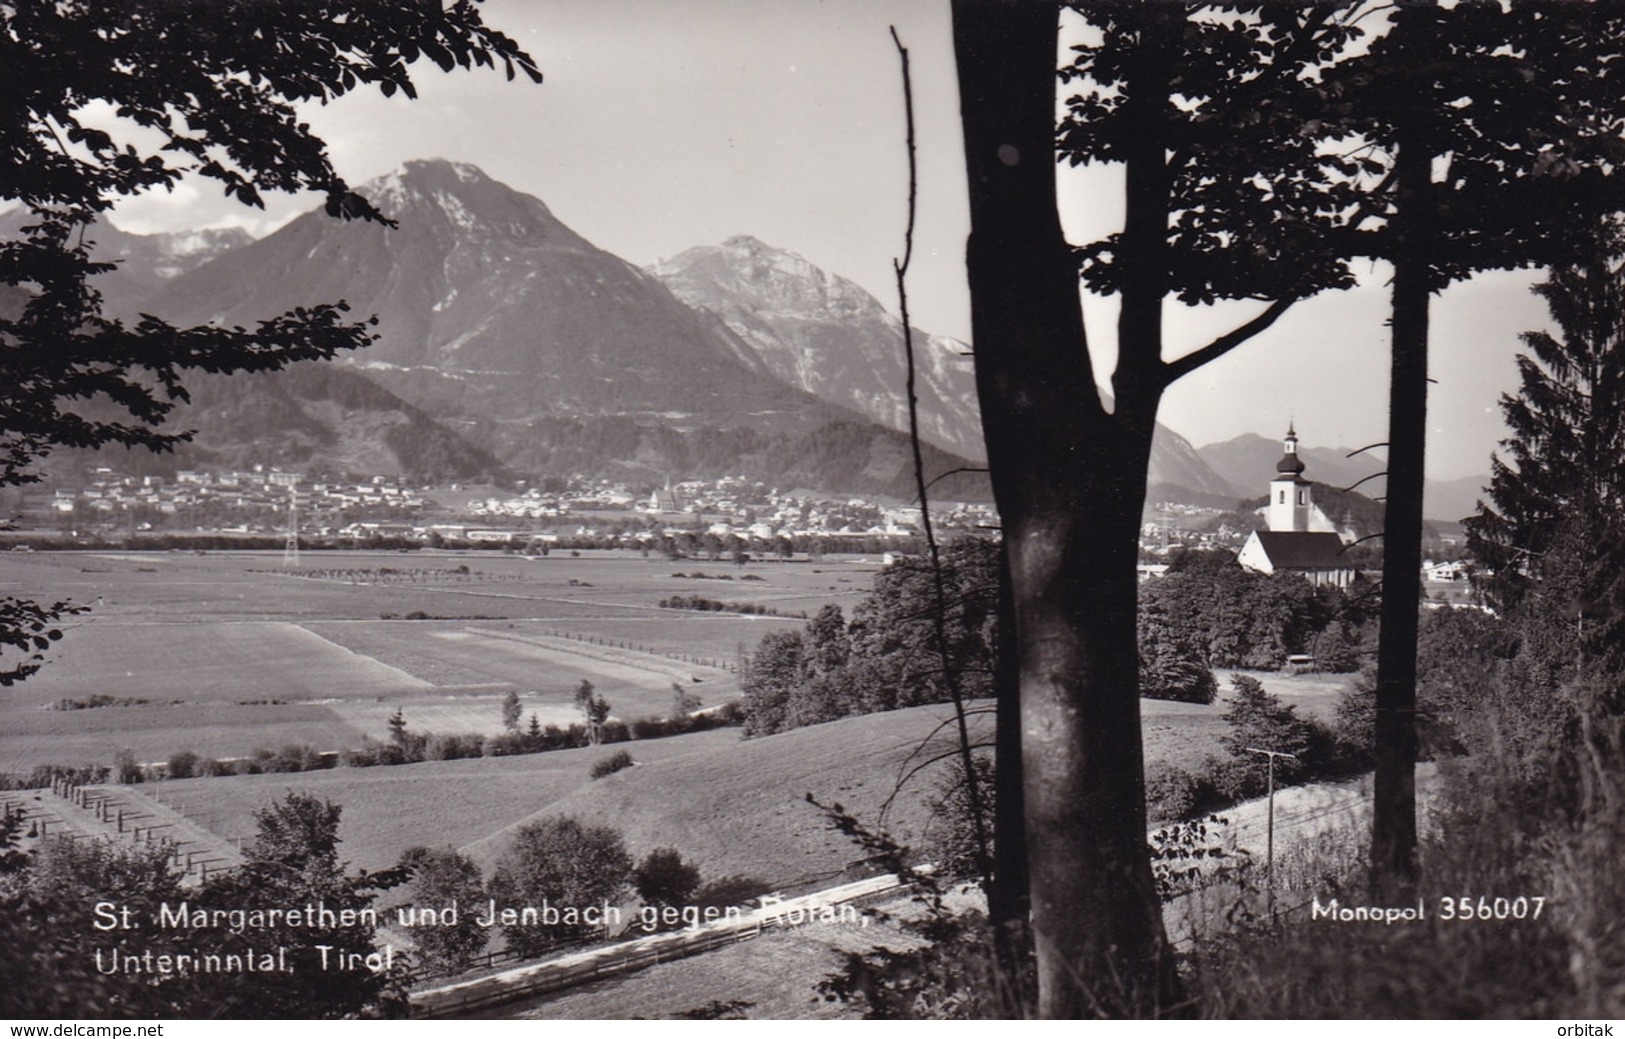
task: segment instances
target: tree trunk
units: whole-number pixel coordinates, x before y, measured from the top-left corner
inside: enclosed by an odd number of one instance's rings
[[[995,648],[994,693],[996,697],[993,883],[987,902],[1000,969],[1008,989],[1009,1006],[1025,1013],[1033,1001],[1027,979],[1031,942],[1029,930],[1030,903],[1023,788],[1020,705],[1020,662],[1008,553],[1001,544],[998,563],[999,585],[997,608],[998,641]]]
[[[1376,698],[1372,877],[1374,889],[1384,897],[1405,898],[1414,893],[1418,870],[1415,777],[1418,742],[1416,723],[1416,654],[1419,626],[1427,393],[1427,366],[1430,294],[1433,283],[1428,214],[1432,157],[1421,132],[1413,126],[1400,128],[1396,164],[1397,207],[1395,216],[1389,447],[1384,529],[1384,555]]]
[[[1075,262],[1061,232],[1055,205],[1056,8],[1051,4],[955,0],[954,21],[972,224],[967,258],[978,391],[993,487],[1009,555],[1020,672],[1022,763],[1039,1015],[1048,1018],[1155,1014],[1172,1006],[1178,993],[1147,852],[1135,629],[1137,537],[1157,394],[1149,394],[1151,415],[1104,412],[1086,353]]]

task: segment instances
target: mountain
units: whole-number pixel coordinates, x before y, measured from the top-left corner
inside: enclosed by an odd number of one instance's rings
[[[256,463],[319,468],[335,472],[399,475],[418,481],[467,478],[500,472],[501,462],[418,409],[352,371],[319,364],[299,364],[285,371],[248,376],[195,375],[187,380],[191,401],[176,408],[166,428],[197,431],[194,440],[158,457],[134,452],[120,463],[143,474],[210,465],[242,469]],[[171,281],[253,241],[242,229],[213,229],[145,235],[125,232],[109,221],[100,221],[87,234],[94,260],[117,263],[116,269],[93,278],[109,316],[132,319]],[[0,314],[15,315],[27,301],[22,291],[0,285]],[[0,238],[16,236],[29,219],[20,209],[0,215]],[[109,422],[123,419],[120,413],[95,401],[81,403],[80,410]]]
[[[797,254],[746,236],[735,236],[716,246],[695,247],[649,268],[682,302],[726,325],[746,351],[741,360],[826,401],[846,407],[893,429],[907,430],[906,374],[901,321],[856,283],[820,269]],[[970,347],[960,341],[913,329],[922,438],[966,458],[985,460]],[[1241,492],[1210,469],[1187,440],[1165,427],[1157,426],[1149,472],[1150,494],[1156,500],[1222,499],[1232,502]]]
[[[1230,507],[1238,498],[1246,496],[1245,485],[1237,485],[1226,479],[1211,466],[1197,449],[1184,437],[1160,423],[1155,427],[1148,473],[1148,499],[1152,501],[1169,501]]]
[[[843,406],[896,430],[909,428],[902,323],[866,291],[845,278],[824,271],[792,252],[770,246],[750,236],[735,236],[719,246],[695,247],[647,269],[694,310],[713,315],[735,335],[746,352],[741,360],[819,398]],[[969,346],[914,329],[913,334],[922,438],[970,459],[985,459]]]
[[[1204,446],[1197,451],[1200,457],[1218,474],[1249,497],[1262,495],[1276,472],[1276,465],[1284,451],[1281,439],[1249,433],[1221,443]],[[1383,470],[1384,456],[1380,451],[1366,452],[1349,459],[1347,449],[1309,446],[1299,442],[1298,453],[1306,466],[1303,478],[1335,487],[1347,487],[1371,474]],[[1360,486],[1360,491],[1367,496],[1382,494],[1380,477]]]
[[[172,320],[245,324],[309,302],[346,299],[357,313],[379,315],[377,344],[350,360],[405,398],[432,412],[487,416],[496,422],[499,448],[513,447],[528,420],[545,415],[637,414],[681,425],[773,420],[792,427],[835,417],[832,409],[737,360],[738,345],[677,300],[652,276],[591,244],[558,220],[541,201],[499,184],[471,165],[419,160],[360,189],[399,226],[337,221],[318,212],[303,215],[273,234],[174,281],[148,304]]]
[[[117,262],[117,269],[97,277],[93,282],[103,294],[107,313],[115,315],[133,315],[145,301],[169,281],[254,240],[249,233],[241,228],[223,228],[141,235],[122,231],[109,221],[104,221],[91,232],[96,259]]]
[[[215,466],[244,469],[256,463],[340,474],[399,475],[419,484],[492,476],[504,470],[501,462],[457,432],[350,368],[307,361],[282,371],[244,376],[206,376],[190,381],[193,403],[179,411],[171,424],[197,430],[195,441],[176,450],[177,464],[186,467]]]
[[[134,317],[141,304],[166,282],[253,240],[248,232],[239,228],[220,228],[152,234],[131,234],[105,219],[97,222],[87,234],[95,260],[117,264],[116,269],[94,277],[93,284],[103,295],[105,312],[116,317]],[[19,206],[0,214],[0,239],[21,237],[21,229],[34,219]]]
[[[866,424],[857,413],[781,381],[726,324],[681,302],[654,276],[595,246],[558,220],[541,200],[515,191],[466,164],[418,160],[360,189],[394,220],[395,228],[306,214],[278,231],[171,281],[145,303],[147,309],[177,323],[247,324],[301,305],[344,298],[357,314],[378,314],[377,343],[341,362],[523,471],[607,471],[653,479],[745,473],[747,468],[718,454],[717,444],[734,443],[759,478],[783,485],[790,474],[827,489],[906,495],[910,486],[905,437]],[[943,488],[944,495],[986,497],[985,479]],[[935,451],[927,462],[933,473],[964,466],[966,460]]]
[[[1197,452],[1212,470],[1242,490],[1247,498],[1263,495],[1283,452],[1281,441],[1256,434],[1244,434],[1224,442],[1203,446]],[[1348,448],[1307,447],[1300,443],[1298,453],[1305,463],[1305,478],[1336,489],[1353,487],[1359,480],[1358,493],[1370,498],[1380,498],[1385,492],[1385,478],[1380,475],[1386,462],[1384,450],[1367,451],[1350,458]],[[1428,480],[1425,485],[1425,513],[1429,518],[1454,521],[1473,512],[1488,477],[1470,477],[1449,481]]]

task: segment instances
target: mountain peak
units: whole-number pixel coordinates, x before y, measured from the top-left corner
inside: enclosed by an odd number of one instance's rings
[[[751,235],[742,234],[729,237],[722,243],[724,248],[737,251],[756,252],[778,252],[783,250],[777,250]]]
[[[436,157],[422,159],[407,160],[390,175],[411,179],[422,179],[445,180],[450,177],[464,184],[478,184],[492,182],[491,178],[479,167],[473,164]]]
[[[740,299],[746,299],[761,314],[856,318],[884,317],[883,305],[855,283],[818,267],[800,255],[744,234],[729,237],[719,246],[698,246],[652,266],[649,272],[667,282],[682,299],[686,288],[692,297],[698,285],[712,285]]]

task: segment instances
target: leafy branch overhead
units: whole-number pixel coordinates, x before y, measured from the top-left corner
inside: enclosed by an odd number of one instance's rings
[[[1159,278],[1186,304],[1210,303],[1218,299],[1290,300],[1354,284],[1346,261],[1323,246],[1323,239],[1358,201],[1359,177],[1381,172],[1371,159],[1330,154],[1321,145],[1333,102],[1322,82],[1323,75],[1352,42],[1363,37],[1352,5],[1342,0],[1322,0],[1307,4],[1215,5],[1188,17],[1184,5],[1113,2],[1073,5],[1091,30],[1060,71],[1066,112],[1057,130],[1058,156],[1069,165],[1130,164],[1152,157],[1158,172],[1145,186],[1163,196],[1167,218]],[[1085,283],[1095,292],[1114,293],[1134,272],[1133,231],[1127,229],[1077,250]]]
[[[57,622],[64,616],[88,611],[88,607],[64,602],[47,605],[32,601],[0,597],[0,647],[14,648],[22,653],[22,661],[15,663],[0,663],[0,687],[16,684],[38,670],[44,658],[44,653],[62,634]]]
[[[115,443],[164,451],[188,435],[156,430],[185,394],[181,373],[272,370],[369,344],[371,321],[345,321],[343,302],[316,303],[248,328],[177,328],[147,314],[133,327],[102,317],[100,296],[89,280],[111,267],[89,260],[95,220],[129,196],[177,187],[188,174],[208,178],[246,205],[263,208],[262,192],[313,190],[326,195],[326,211],[337,218],[392,222],[334,172],[324,142],[299,118],[296,104],[330,101],[363,86],[416,96],[408,67],[422,56],[447,71],[500,64],[508,75],[542,79],[532,59],[510,38],[485,26],[474,3],[324,3],[233,5],[197,1],[155,5],[95,1],[0,6],[0,122],[7,158],[0,166],[0,201],[20,203],[33,217],[18,240],[0,243],[0,362],[8,381],[0,406],[0,486],[34,481],[33,463],[55,446],[94,447]]]

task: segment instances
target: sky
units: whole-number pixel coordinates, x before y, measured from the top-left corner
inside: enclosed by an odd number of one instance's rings
[[[414,67],[419,100],[358,93],[300,113],[327,142],[338,172],[357,185],[415,158],[439,157],[473,163],[512,187],[541,198],[561,220],[601,247],[641,266],[745,233],[859,283],[895,312],[898,306],[891,264],[903,250],[908,176],[901,77],[891,26],[911,53],[920,185],[919,216],[908,290],[913,324],[929,332],[969,340],[969,304],[962,257],[968,222],[947,0],[487,0],[485,21],[515,37],[535,57],[546,78],[541,86],[486,70],[446,74],[424,61]],[[1302,302],[1262,336],[1174,385],[1164,402],[1160,420],[1199,446],[1251,432],[1277,438],[1293,422],[1305,446],[1361,446],[1386,438],[1387,270],[1372,265],[1359,288]],[[1434,309],[1429,476],[1445,479],[1485,473],[1503,430],[1497,399],[1515,388],[1519,333],[1549,324],[1543,305],[1529,291],[1537,271],[1482,277],[1443,293]],[[178,193],[140,196],[117,209],[114,221],[136,233],[233,224],[264,234],[316,204],[314,198],[271,197],[264,212],[246,209],[209,184],[187,184]],[[1059,204],[1071,240],[1085,242],[1121,221],[1120,186],[1110,170],[1063,172]],[[1199,312],[1171,304],[1165,322],[1169,357],[1200,345],[1255,312],[1260,303]],[[1114,300],[1085,295],[1085,320],[1097,372],[1104,379],[1114,356]]]

